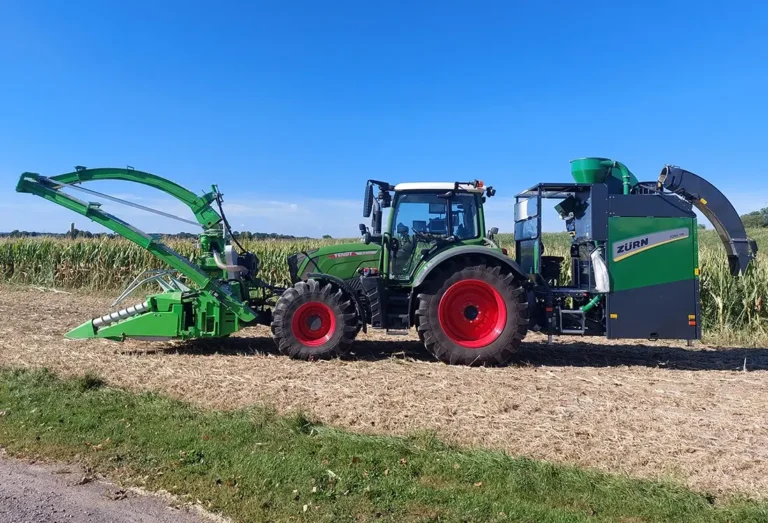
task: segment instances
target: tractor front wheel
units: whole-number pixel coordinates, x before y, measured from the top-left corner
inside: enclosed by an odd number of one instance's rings
[[[310,279],[305,282],[301,281],[285,291],[278,301],[274,309],[271,327],[273,338],[281,353],[297,359],[309,360],[316,359],[328,359],[346,352],[352,343],[358,331],[359,320],[354,304],[342,290],[329,283],[324,284],[314,279]]]
[[[507,363],[527,332],[528,312],[523,290],[511,274],[502,272],[501,266],[488,266],[481,264],[462,267],[454,263],[437,272],[426,284],[422,292],[418,295],[419,305],[416,315],[418,332],[428,351],[441,361],[452,364],[479,365],[489,364],[496,365]]]

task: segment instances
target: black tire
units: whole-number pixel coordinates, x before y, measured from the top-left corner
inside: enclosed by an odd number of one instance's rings
[[[273,311],[273,320],[271,324],[272,337],[281,353],[297,359],[307,360],[328,359],[341,355],[349,349],[359,329],[359,319],[353,302],[342,290],[329,283],[323,283],[309,278],[306,282],[301,281],[285,291],[279,299]]]
[[[418,295],[418,308],[416,314],[417,331],[427,350],[439,360],[451,364],[478,365],[499,365],[507,363],[518,349],[527,332],[528,320],[528,307],[524,291],[513,275],[498,265],[486,265],[480,260],[470,261],[471,265],[461,265],[458,260],[448,263],[434,272]]]

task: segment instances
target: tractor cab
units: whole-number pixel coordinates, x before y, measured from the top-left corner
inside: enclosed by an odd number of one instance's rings
[[[367,185],[364,207],[364,216],[372,218],[370,229],[361,223],[360,229],[366,244],[376,242],[382,244],[382,265],[379,269],[392,280],[409,284],[424,261],[445,248],[460,245],[483,245],[485,224],[482,205],[486,198],[496,194],[492,187],[485,188],[482,181],[401,183],[394,186],[384,182],[370,180]],[[382,232],[382,208],[391,207],[386,230]],[[379,185],[378,197],[373,197],[373,185]]]

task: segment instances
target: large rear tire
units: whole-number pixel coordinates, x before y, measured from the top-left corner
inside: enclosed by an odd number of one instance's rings
[[[329,283],[323,284],[313,278],[298,283],[285,291],[278,301],[273,311],[273,319],[271,326],[273,338],[280,352],[293,358],[306,360],[327,359],[338,356],[349,349],[359,329],[359,319],[352,301],[342,290]]]
[[[518,349],[527,332],[528,318],[527,302],[524,298],[524,291],[511,273],[504,272],[501,266],[478,263],[470,266],[462,266],[453,261],[431,276],[418,296],[419,306],[416,315],[417,330],[428,351],[441,361],[452,364],[477,365],[498,365],[507,363]]]

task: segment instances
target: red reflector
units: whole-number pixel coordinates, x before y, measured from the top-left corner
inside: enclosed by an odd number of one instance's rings
[[[553,308],[552,307],[548,307],[544,310],[547,312],[552,312],[553,310]]]
[[[508,255],[508,250],[506,248],[502,248],[501,250],[503,255]]]
[[[696,321],[689,321],[688,324],[689,322],[689,326],[696,326]]]

